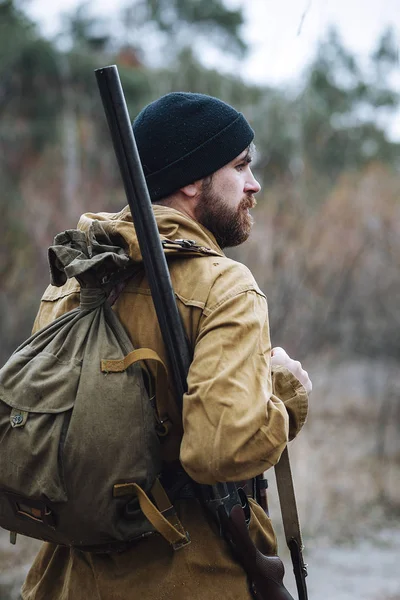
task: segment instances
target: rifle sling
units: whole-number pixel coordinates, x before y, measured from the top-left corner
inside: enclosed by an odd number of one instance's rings
[[[299,597],[299,600],[308,600],[307,591],[305,581],[307,574],[307,566],[304,562],[302,552],[304,548],[303,543],[296,501],[293,480],[291,470],[288,448],[286,447],[281,456],[280,460],[275,466],[275,474],[286,541],[290,551]]]

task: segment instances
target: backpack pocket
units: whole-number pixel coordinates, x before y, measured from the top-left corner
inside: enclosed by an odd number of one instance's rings
[[[50,352],[44,351],[38,352],[36,348],[28,343],[15,352],[0,373],[0,490],[39,501],[44,498],[54,503],[65,502],[67,498],[61,463],[62,449],[67,430],[74,399],[73,389],[79,380],[80,368],[79,361],[64,363],[56,356]],[[68,377],[63,376],[63,369],[67,369]]]
[[[63,441],[65,437],[70,414],[70,409],[58,408],[58,412],[48,413],[42,413],[34,410],[29,411],[10,406],[0,397],[0,452],[1,456],[0,475],[0,491],[6,491],[26,497],[39,500],[44,497],[53,502],[65,502],[67,498],[66,490],[64,485],[61,460]]]

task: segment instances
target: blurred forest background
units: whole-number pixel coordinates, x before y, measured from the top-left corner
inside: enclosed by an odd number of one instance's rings
[[[272,340],[304,363],[314,382],[309,423],[292,450],[301,515],[308,547],[318,561],[319,550],[364,537],[375,549],[388,544],[383,532],[392,530],[400,512],[400,342],[400,281],[398,265],[400,253],[400,143],[391,136],[391,125],[400,113],[400,94],[392,82],[399,67],[399,40],[390,28],[371,44],[369,63],[356,60],[333,28],[323,34],[312,61],[304,71],[300,84],[287,89],[249,84],[227,71],[207,68],[201,59],[204,44],[239,60],[249,49],[241,34],[244,16],[241,8],[229,8],[220,0],[132,0],[121,12],[118,33],[110,30],[108,22],[94,16],[90,4],[83,4],[64,18],[62,30],[54,40],[45,39],[17,0],[0,1],[0,365],[29,334],[41,294],[48,283],[47,248],[58,231],[74,227],[82,211],[117,211],[126,203],[93,72],[98,67],[117,63],[132,118],[146,103],[169,91],[184,90],[216,95],[244,112],[256,132],[257,157],[255,171],[263,186],[254,215],[257,221],[251,239],[229,255],[249,265],[269,300]],[[20,543],[15,550],[1,543],[0,598],[15,588],[14,568],[21,578],[21,562],[29,561],[35,545]],[[371,593],[340,595],[333,568],[324,574],[326,590],[310,597],[391,599],[400,598],[400,588],[393,585]],[[157,67],[150,61],[148,40],[156,38],[163,63]],[[322,590],[310,577],[310,590]]]

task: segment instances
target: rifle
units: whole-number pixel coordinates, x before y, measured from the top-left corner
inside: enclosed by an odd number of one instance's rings
[[[190,348],[177,306],[166,260],[159,235],[124,96],[117,68],[113,65],[95,70],[96,77],[111,135],[128,202],[131,212],[162,336],[167,352],[179,409],[182,411],[183,396],[187,389],[187,375],[192,358]],[[249,535],[245,514],[243,508],[246,502],[234,483],[220,483],[213,486],[193,484],[200,499],[218,519],[221,529],[233,552],[249,578],[251,595],[258,600],[294,600],[283,584],[284,566],[278,556],[265,556],[256,548]],[[300,600],[307,600],[306,596],[302,596]]]

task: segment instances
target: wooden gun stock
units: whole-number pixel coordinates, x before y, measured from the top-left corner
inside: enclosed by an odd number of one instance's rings
[[[292,596],[283,584],[283,579],[285,571],[283,563],[278,556],[266,556],[258,550],[250,538],[245,519],[243,509],[237,504],[231,509],[229,517],[221,506],[218,512],[222,526],[223,532],[237,559],[243,567],[251,583],[251,592],[254,598],[258,600],[293,600]]]

